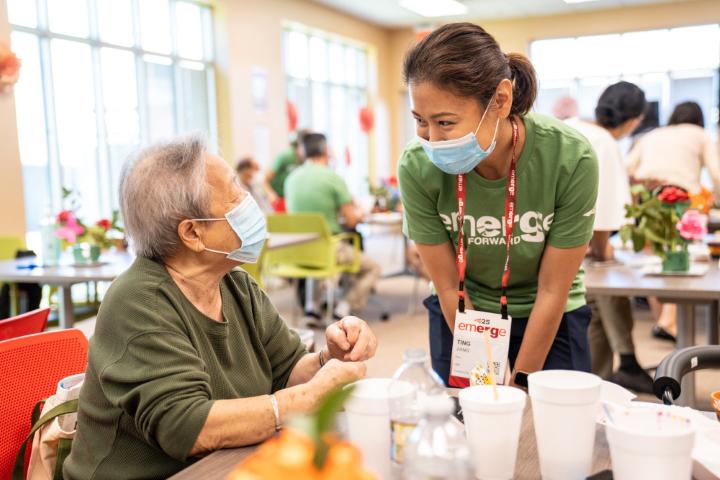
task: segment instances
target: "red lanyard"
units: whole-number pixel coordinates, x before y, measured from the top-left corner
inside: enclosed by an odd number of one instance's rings
[[[501,294],[500,301],[502,318],[507,320],[507,290],[510,274],[510,250],[515,220],[517,188],[516,148],[518,137],[518,128],[515,120],[511,117],[512,133],[512,149],[510,170],[507,179],[507,187],[505,201],[505,223],[506,257],[501,282]],[[461,313],[465,311],[465,301],[464,284],[467,262],[463,229],[464,225],[466,190],[466,174],[456,176],[456,189],[458,205],[458,218],[460,223],[456,261],[459,281],[458,294],[459,298],[458,309]]]

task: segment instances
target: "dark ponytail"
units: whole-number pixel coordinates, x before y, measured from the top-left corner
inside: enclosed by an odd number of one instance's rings
[[[519,53],[509,53],[507,56],[511,73],[511,79],[513,83],[513,102],[511,110],[511,114],[516,115],[525,115],[530,111],[536,99],[538,86],[535,69],[528,58],[524,55]]]
[[[507,78],[513,82],[513,103],[511,109],[512,115],[524,115],[531,110],[537,94],[537,82],[535,70],[527,57],[518,53],[503,54],[496,40],[480,26],[467,22],[447,24],[435,30],[408,51],[404,60],[403,73],[406,84],[416,84],[428,81],[440,88],[445,89],[461,97],[475,97],[484,108],[492,97],[500,81]]]

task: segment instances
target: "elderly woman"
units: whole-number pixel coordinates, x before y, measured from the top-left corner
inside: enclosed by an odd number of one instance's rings
[[[289,330],[265,294],[246,273],[237,268],[239,262],[255,262],[266,236],[265,220],[252,198],[241,188],[234,172],[222,159],[207,152],[202,141],[192,136],[149,148],[125,166],[120,186],[121,206],[127,230],[138,256],[134,264],[113,283],[102,304],[91,344],[85,383],[81,392],[77,434],[63,471],[65,479],[136,479],[165,478],[188,466],[196,457],[216,449],[253,444],[270,437],[290,415],[310,411],[329,390],[364,376],[364,360],[374,356],[377,341],[364,321],[349,316],[326,329],[327,346],[318,354],[307,354],[296,333]]]

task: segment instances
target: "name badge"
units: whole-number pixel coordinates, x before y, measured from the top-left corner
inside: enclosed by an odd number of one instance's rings
[[[463,388],[474,385],[490,384],[489,372],[494,372],[496,383],[503,385],[506,372],[510,338],[511,316],[504,320],[500,314],[465,309],[465,312],[456,311],[450,374],[449,383],[452,387]],[[485,336],[488,335],[492,356],[492,365],[489,365]]]

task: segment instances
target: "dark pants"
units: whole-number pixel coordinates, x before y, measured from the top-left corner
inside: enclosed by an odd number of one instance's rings
[[[559,328],[543,367],[544,370],[558,369],[575,370],[590,372],[591,368],[590,352],[587,332],[591,317],[591,309],[586,305],[563,315]],[[447,385],[450,372],[453,336],[443,316],[438,297],[433,295],[424,300],[424,306],[428,309],[429,321],[429,338],[432,367]],[[527,325],[528,318],[513,318],[508,358],[511,370],[514,366],[519,351]]]

